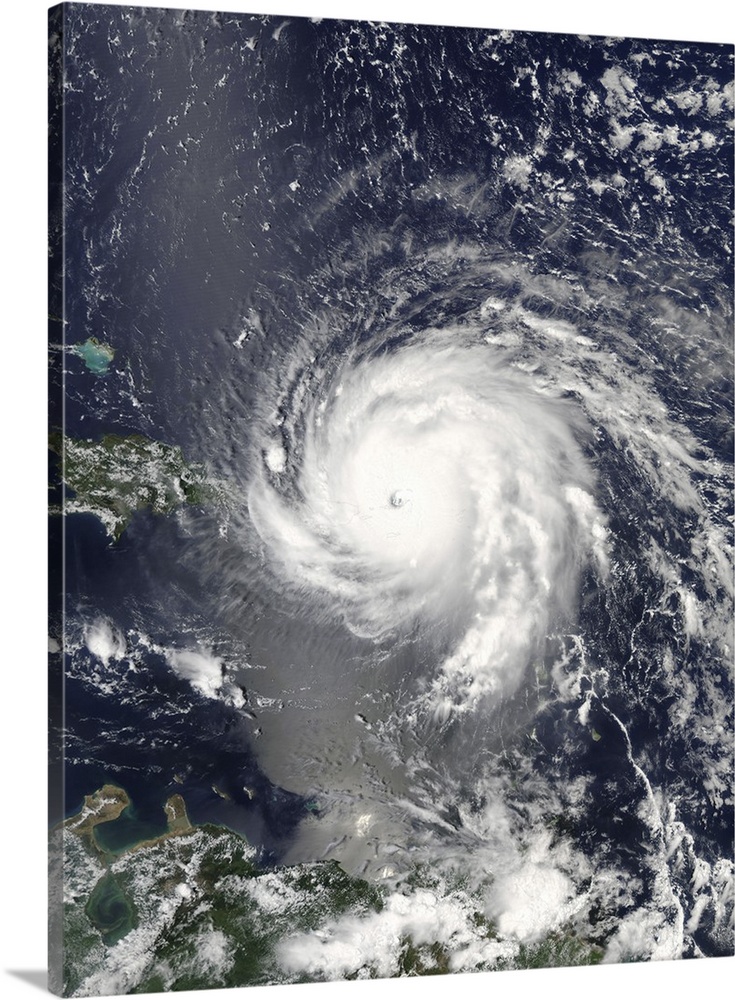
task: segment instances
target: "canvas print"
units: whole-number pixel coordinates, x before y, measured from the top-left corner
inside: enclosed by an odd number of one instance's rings
[[[733,346],[732,342],[733,50],[729,45],[65,3],[49,12],[50,336],[50,930],[52,989],[69,997],[733,955]]]

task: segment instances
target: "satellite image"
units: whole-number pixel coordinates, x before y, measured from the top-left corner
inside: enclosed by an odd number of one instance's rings
[[[66,997],[732,956],[735,877],[733,858],[733,48],[727,45],[66,3],[50,11],[50,631],[52,988]]]

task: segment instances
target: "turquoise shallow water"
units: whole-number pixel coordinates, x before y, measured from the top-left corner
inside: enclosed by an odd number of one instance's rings
[[[73,352],[83,359],[86,366],[93,374],[102,375],[106,374],[114,357],[114,350],[108,345],[100,342],[94,337],[90,337],[87,341],[73,346]]]

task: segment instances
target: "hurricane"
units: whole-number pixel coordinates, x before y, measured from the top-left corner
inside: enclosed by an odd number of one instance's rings
[[[416,337],[391,331],[392,344],[379,335],[352,357],[310,377],[310,390],[299,410],[279,428],[262,428],[260,473],[249,493],[249,511],[258,532],[268,545],[298,601],[312,602],[317,613],[339,615],[356,636],[400,641],[417,628],[431,635],[437,648],[449,648],[432,681],[437,713],[467,708],[488,695],[513,692],[531,656],[538,652],[551,625],[574,613],[580,570],[592,560],[604,559],[605,522],[591,495],[594,474],[578,440],[586,433],[582,413],[545,386],[512,366],[512,353],[491,345],[478,315],[476,326],[426,330]],[[298,399],[298,387],[288,389]]]

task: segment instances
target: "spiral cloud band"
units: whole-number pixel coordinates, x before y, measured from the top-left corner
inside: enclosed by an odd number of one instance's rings
[[[448,651],[433,681],[433,708],[440,714],[470,706],[485,695],[514,691],[532,654],[539,649],[552,622],[572,612],[581,568],[592,552],[592,524],[600,537],[605,531],[592,497],[593,477],[578,441],[584,429],[573,406],[534,386],[527,375],[510,365],[508,355],[482,341],[477,330],[430,330],[392,350],[347,360],[302,398],[297,420],[303,448],[290,451],[288,440],[267,439],[261,443],[262,467],[249,492],[250,515],[292,588],[310,592],[317,605],[342,615],[351,631],[361,637],[399,639],[417,626]]]

